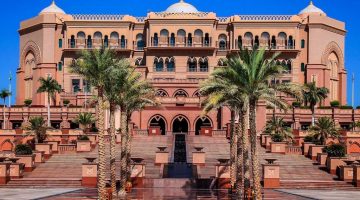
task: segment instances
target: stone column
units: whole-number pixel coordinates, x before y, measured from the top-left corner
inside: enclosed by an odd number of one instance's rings
[[[360,165],[354,165],[353,168],[353,182],[356,187],[360,187]]]
[[[280,185],[280,166],[277,164],[263,164],[263,176],[264,188],[278,188]]]
[[[0,163],[0,185],[6,185],[7,183],[10,179],[10,163]]]
[[[98,164],[96,163],[83,163],[82,166],[82,186],[87,187],[96,187],[97,185],[97,180]]]
[[[131,165],[131,169],[132,169],[131,173],[131,177],[132,187],[135,188],[143,188],[144,182],[145,172],[145,168],[146,164],[144,163],[135,163]]]

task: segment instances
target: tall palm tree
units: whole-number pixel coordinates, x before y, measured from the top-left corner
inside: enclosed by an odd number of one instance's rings
[[[81,55],[80,59],[74,61],[71,66],[71,70],[72,72],[83,76],[88,82],[91,85],[96,88],[97,94],[97,108],[98,118],[97,123],[99,131],[98,135],[99,143],[99,154],[98,189],[99,199],[103,200],[107,199],[106,184],[106,163],[105,142],[104,138],[105,132],[104,128],[105,126],[104,113],[106,106],[104,95],[104,88],[106,84],[106,80],[109,75],[111,70],[116,63],[116,54],[113,50],[107,49],[98,49],[100,50],[87,51],[83,51]]]
[[[0,98],[3,99],[3,129],[7,128],[6,127],[6,116],[5,112],[6,102],[6,98],[10,97],[11,95],[12,94],[8,91],[10,90],[4,89],[0,91]]]
[[[111,195],[116,196],[117,192],[116,187],[116,161],[115,163],[116,157],[116,140],[115,117],[115,113],[117,109],[117,103],[120,101],[121,95],[124,89],[123,87],[127,77],[130,72],[130,63],[125,59],[120,59],[116,61],[116,64],[111,71],[111,75],[106,79],[107,83],[104,88],[104,94],[109,104],[110,118],[109,116],[110,126],[110,180],[113,194]]]
[[[31,119],[30,117],[28,124],[23,128],[28,131],[31,131],[27,133],[30,134],[34,133],[35,144],[36,143],[43,143],[46,138],[46,131],[48,128],[45,124],[46,122],[43,117],[33,117]]]
[[[51,99],[54,99],[56,94],[56,93],[60,93],[62,90],[61,86],[60,86],[56,80],[49,76],[46,78],[43,77],[39,78],[40,86],[37,91],[37,93],[42,93],[46,92],[47,94],[47,126],[49,127],[51,126],[50,113],[50,107]]]
[[[95,120],[92,113],[86,112],[82,113],[79,113],[77,117],[72,121],[75,123],[81,125],[84,130],[88,129],[90,126],[91,125],[95,122]]]
[[[274,117],[269,121],[267,122],[264,132],[270,135],[272,135],[277,134],[283,136],[281,137],[290,142],[293,138],[292,129],[286,126],[283,118],[279,117]]]
[[[275,105],[282,109],[287,109],[289,106],[286,101],[277,97],[276,93],[282,92],[288,94],[301,98],[301,90],[300,86],[291,83],[269,84],[268,81],[278,77],[286,71],[285,67],[281,65],[277,65],[275,60],[280,54],[274,54],[268,59],[266,59],[264,49],[250,51],[246,49],[240,51],[239,55],[233,57],[229,59],[228,66],[226,69],[217,72],[217,76],[222,78],[237,87],[238,90],[245,95],[249,104],[249,115],[251,147],[252,175],[255,199],[261,199],[261,191],[260,176],[259,163],[257,149],[256,107],[259,101],[265,101],[269,104]]]
[[[315,124],[315,125],[310,127],[310,132],[311,132],[313,137],[317,139],[322,145],[326,145],[326,141],[329,137],[333,137],[337,138],[340,135],[336,127],[334,122],[331,118],[325,117],[320,117]]]
[[[201,84],[200,93],[207,98],[202,102],[204,106],[203,111],[205,114],[211,110],[219,107],[226,106],[230,109],[231,113],[230,126],[230,167],[231,185],[236,188],[237,195],[241,195],[241,189],[244,188],[245,190],[250,187],[250,183],[249,179],[250,175],[248,170],[249,168],[248,149],[248,135],[243,133],[246,132],[245,117],[243,114],[245,105],[244,100],[246,100],[235,86],[228,82],[225,77],[217,76],[217,70],[211,74],[209,79]],[[237,114],[239,117],[239,122],[235,125],[235,120]],[[222,69],[226,71],[226,68]]]
[[[315,106],[323,100],[327,98],[329,91],[330,90],[324,87],[317,87],[315,82],[310,82],[312,83],[307,83],[304,85],[303,96],[304,100],[306,104],[309,104],[312,114],[312,126],[316,125],[315,124]]]

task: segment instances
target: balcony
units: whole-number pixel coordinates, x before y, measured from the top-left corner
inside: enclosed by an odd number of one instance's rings
[[[278,40],[274,43],[271,42],[271,40],[267,40],[261,39],[258,41],[247,39],[245,39],[241,41],[235,40],[234,48],[233,46],[232,51],[236,51],[240,50],[240,46],[243,49],[247,49],[251,50],[256,47],[259,48],[264,48],[267,50],[291,52],[295,52],[299,51],[295,45],[295,40],[292,40],[292,42],[282,40]]]
[[[118,50],[129,50],[128,46],[128,42],[127,39],[123,40],[119,39],[111,39],[107,40],[101,39],[90,39],[92,40],[86,39],[69,39],[68,42],[68,49],[72,49],[76,50],[83,49],[95,49],[108,48]]]
[[[157,37],[153,37],[151,38],[150,47],[147,49],[163,49],[161,48],[170,49],[175,49],[182,48],[186,49],[190,48],[209,49],[213,49],[212,44],[212,40],[211,38],[199,37],[190,37],[192,38],[186,37],[161,37],[155,38]]]

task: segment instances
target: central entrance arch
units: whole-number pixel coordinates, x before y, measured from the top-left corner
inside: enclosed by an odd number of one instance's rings
[[[185,116],[180,115],[180,116],[175,117],[172,124],[172,132],[175,133],[187,133],[189,130],[189,123]]]

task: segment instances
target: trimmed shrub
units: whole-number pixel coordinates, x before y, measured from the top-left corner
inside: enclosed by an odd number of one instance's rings
[[[301,103],[299,102],[293,102],[292,105],[294,108],[297,108],[301,106]]]
[[[275,142],[283,142],[284,141],[284,137],[282,135],[278,134],[272,134],[271,137],[272,141]]]
[[[32,155],[32,150],[30,146],[26,144],[18,144],[20,145],[16,145],[15,150],[15,154],[18,155]]]
[[[340,102],[336,100],[330,102],[331,107],[339,107],[340,106]]]
[[[360,106],[357,106],[356,109],[360,109]]]
[[[353,107],[348,105],[344,105],[339,107],[341,109],[353,109]]]
[[[331,109],[333,107],[329,106],[323,106],[319,107],[319,109]]]
[[[344,145],[340,144],[334,144],[327,146],[324,148],[323,147],[323,152],[328,154],[329,157],[345,157],[346,153],[346,149]]]
[[[95,133],[97,133],[99,130],[98,131],[97,127],[91,127],[90,130],[90,132]]]
[[[28,107],[29,106],[32,104],[32,100],[30,99],[25,99],[24,101],[24,105]]]
[[[65,106],[69,105],[70,101],[71,100],[65,99],[63,101],[63,105]]]
[[[310,142],[316,144],[316,145],[320,145],[321,143],[319,140],[311,135],[308,135],[304,137],[304,142]]]
[[[89,137],[85,135],[81,135],[83,136],[79,136],[78,139],[80,141],[89,141]]]

